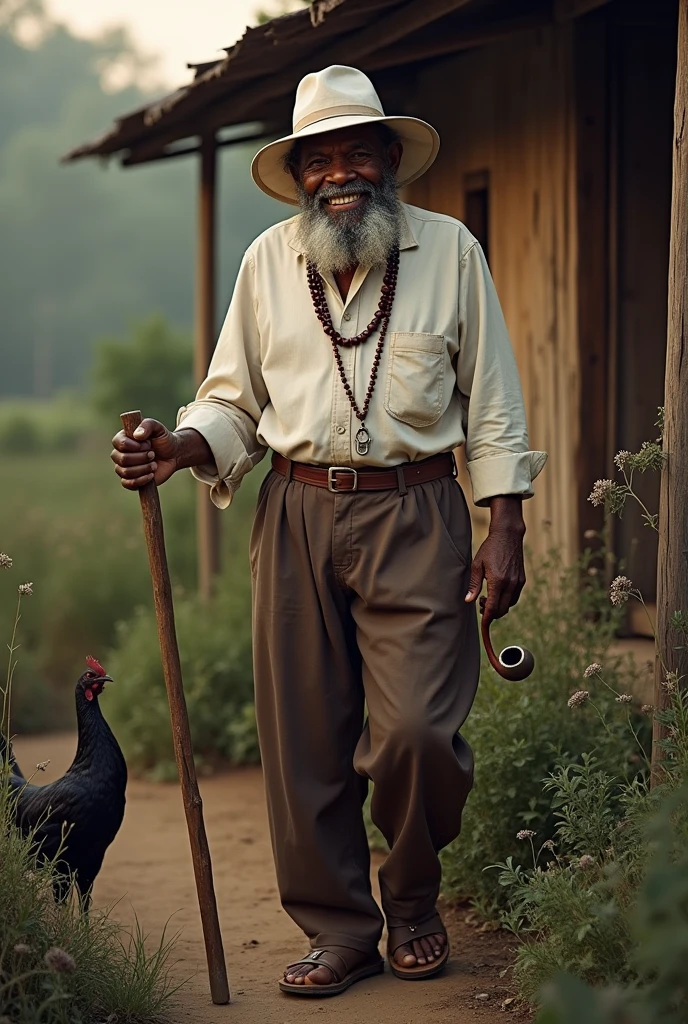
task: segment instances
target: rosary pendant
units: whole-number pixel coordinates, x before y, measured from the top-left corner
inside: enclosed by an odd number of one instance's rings
[[[356,450],[358,455],[363,456],[368,454],[372,440],[372,439],[363,423],[355,436]]]

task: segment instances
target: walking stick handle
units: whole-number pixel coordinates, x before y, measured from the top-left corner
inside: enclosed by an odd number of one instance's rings
[[[187,824],[206,951],[212,1001],[216,1004],[226,1004],[231,1000],[213,881],[211,858],[204,824],[202,803],[195,768],[187,708],[184,694],[180,660],[176,634],[172,594],[164,541],[163,521],[157,485],[153,480],[139,490],[152,583],[163,670],[170,711],[175,757],[178,769]],[[140,410],[121,413],[121,419],[126,435],[131,438],[143,419]]]

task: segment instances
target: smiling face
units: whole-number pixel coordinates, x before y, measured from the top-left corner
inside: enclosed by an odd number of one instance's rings
[[[322,273],[348,271],[360,264],[369,267],[383,265],[399,238],[401,210],[396,191],[396,173],[402,153],[402,145],[386,126],[370,123],[353,128],[342,129],[305,138],[299,141],[287,158],[287,165],[295,179],[302,213],[299,219],[298,235],[303,251]]]
[[[396,174],[402,154],[401,142],[386,140],[378,125],[371,123],[305,138],[299,145],[297,162],[293,171],[296,180],[309,197],[317,197],[329,214],[335,217],[345,212],[361,211],[389,173]]]

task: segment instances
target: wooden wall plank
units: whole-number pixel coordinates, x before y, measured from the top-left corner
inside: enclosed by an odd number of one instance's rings
[[[536,496],[525,504],[529,546],[540,554],[555,544],[571,559],[577,550],[577,504],[573,467],[579,440],[579,373],[577,348],[575,174],[575,126],[573,112],[573,27],[570,23],[521,32],[485,48],[442,61],[420,75],[416,107],[441,132],[442,148],[434,168],[407,191],[409,201],[463,219],[463,183],[467,174],[490,171],[490,240],[491,268],[506,317],[522,379],[532,447],[549,450],[549,463],[536,483]],[[474,523],[478,536],[486,527],[486,516],[476,509]]]

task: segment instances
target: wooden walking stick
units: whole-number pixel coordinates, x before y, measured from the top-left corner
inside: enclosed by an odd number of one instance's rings
[[[172,594],[165,548],[162,515],[157,485],[153,480],[139,490],[152,582],[160,648],[171,719],[175,757],[178,769],[187,824],[206,951],[212,1000],[216,1004],[226,1004],[231,1000],[213,882],[211,859],[204,823],[202,805],[193,756],[190,730],[175,627]],[[126,435],[131,438],[143,419],[140,410],[120,414]]]

